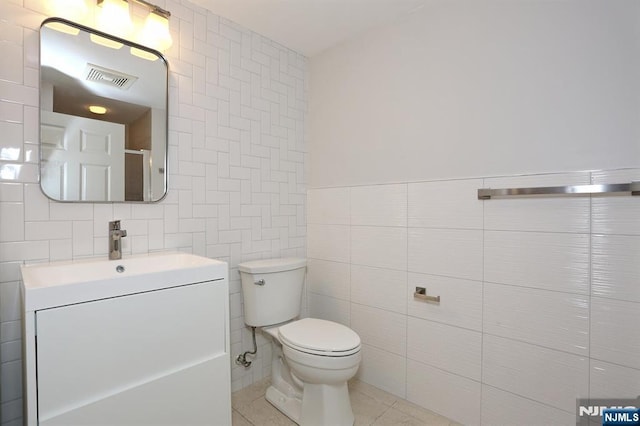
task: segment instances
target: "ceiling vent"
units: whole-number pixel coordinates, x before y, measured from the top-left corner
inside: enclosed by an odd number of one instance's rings
[[[100,83],[126,90],[132,86],[139,77],[129,75],[113,70],[88,63],[85,72],[86,80]]]

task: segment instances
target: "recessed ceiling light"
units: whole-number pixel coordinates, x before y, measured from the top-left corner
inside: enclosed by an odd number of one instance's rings
[[[90,111],[95,114],[105,114],[107,111],[108,110],[104,107],[102,106],[93,105],[89,106],[89,108]]]

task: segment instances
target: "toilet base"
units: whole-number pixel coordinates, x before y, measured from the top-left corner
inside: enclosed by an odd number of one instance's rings
[[[266,400],[297,424],[300,424],[302,401],[296,397],[288,396],[273,386],[269,386],[265,395]]]
[[[352,426],[355,420],[349,400],[348,389],[346,383],[339,386],[306,384],[302,401],[294,396],[288,396],[272,385],[267,390],[265,396],[266,400],[297,424],[303,426]]]
[[[310,368],[305,364],[307,354],[289,359],[283,354],[283,347],[278,340],[276,332],[277,328],[264,329],[272,338],[272,369],[271,384],[264,395],[267,401],[297,424],[303,426],[353,426],[355,420],[351,406],[347,382],[356,373],[361,357],[359,352],[348,357],[337,357],[331,360],[333,369]],[[293,369],[291,365],[296,365],[299,370]],[[294,374],[298,371],[303,375]]]
[[[337,426],[352,426],[355,420],[351,407],[347,383],[346,382],[339,384],[317,384],[305,383],[303,395],[301,418],[301,425],[306,426],[324,426],[328,425]]]

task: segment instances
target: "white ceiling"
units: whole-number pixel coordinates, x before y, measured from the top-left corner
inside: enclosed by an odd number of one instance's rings
[[[191,0],[192,2],[208,9],[215,13],[269,38],[308,57],[313,56],[332,46],[336,45],[365,31],[390,22],[423,6],[429,0]]]

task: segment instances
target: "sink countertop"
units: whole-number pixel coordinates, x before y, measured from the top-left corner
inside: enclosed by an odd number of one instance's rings
[[[200,282],[227,278],[228,271],[226,262],[216,260],[181,252],[160,252],[144,255],[129,256],[119,260],[109,260],[105,257],[91,258],[70,261],[21,265],[24,308],[26,312],[89,301],[138,293]]]

